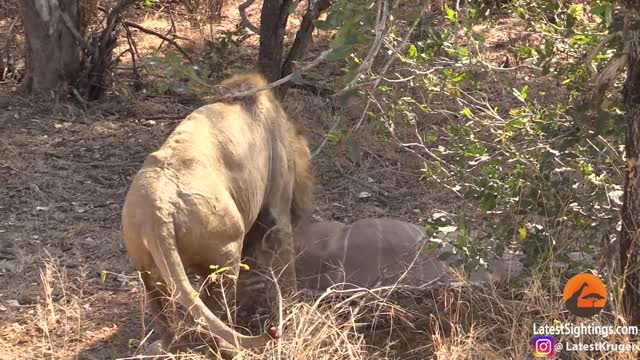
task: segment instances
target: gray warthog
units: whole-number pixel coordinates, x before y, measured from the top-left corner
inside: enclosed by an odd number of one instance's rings
[[[455,273],[462,271],[456,263],[461,256],[453,254],[452,246],[445,243],[443,247],[435,249],[426,245],[428,238],[423,228],[400,220],[385,218],[365,218],[348,225],[335,221],[327,221],[301,225],[294,232],[297,254],[296,261],[296,270],[300,287],[312,290],[324,290],[333,284],[342,283],[368,288],[380,285],[385,286],[391,285],[398,281],[406,285],[418,286],[434,281],[447,283],[459,278]],[[470,280],[475,283],[485,283],[498,280],[505,280],[519,272],[520,264],[514,260],[493,259],[489,261],[489,269],[477,269],[471,273]],[[439,260],[439,256],[448,252],[446,260]]]

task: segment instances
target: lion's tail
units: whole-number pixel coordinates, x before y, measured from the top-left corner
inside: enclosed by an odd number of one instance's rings
[[[173,222],[159,215],[160,225],[150,231],[154,232],[149,237],[149,250],[164,282],[175,291],[177,301],[192,312],[194,319],[202,319],[207,325],[212,334],[222,339],[236,348],[251,348],[260,346],[269,342],[273,338],[267,333],[257,336],[246,336],[238,333],[224,323],[209,310],[191,285],[178,252],[177,247]]]

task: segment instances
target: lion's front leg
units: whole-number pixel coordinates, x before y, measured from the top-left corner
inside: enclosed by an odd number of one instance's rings
[[[291,227],[288,223],[284,224],[276,224],[274,221],[261,238],[258,256],[258,263],[268,271],[273,271],[275,278],[267,282],[265,289],[266,301],[273,315],[279,315],[280,304],[279,301],[281,295],[288,295],[293,294],[296,290],[296,279],[294,257],[293,237]],[[276,286],[276,280],[280,287]]]

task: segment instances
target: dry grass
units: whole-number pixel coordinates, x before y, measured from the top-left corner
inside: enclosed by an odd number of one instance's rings
[[[577,322],[562,306],[560,291],[562,281],[558,274],[541,269],[535,275],[526,278],[521,287],[501,284],[479,288],[461,279],[453,285],[423,288],[399,286],[371,289],[339,290],[338,286],[314,297],[300,293],[296,299],[286,299],[284,306],[285,336],[276,344],[244,354],[245,358],[258,359],[472,359],[521,359],[530,357],[534,324],[553,324],[557,322]],[[29,342],[32,348],[30,353],[20,352],[27,358],[67,359],[72,358],[89,358],[83,352],[87,338],[107,338],[118,330],[116,328],[96,330],[90,321],[95,318],[96,309],[91,306],[91,296],[83,291],[87,273],[68,274],[53,258],[47,258],[40,266],[41,300],[30,309],[31,320],[11,327],[19,332],[29,328],[33,336]],[[131,359],[144,357],[153,338],[149,329],[138,337],[128,339],[129,353],[144,356],[134,357],[125,353],[113,353],[111,358]],[[606,341],[614,343],[629,343],[632,339],[626,336],[611,335],[607,338],[593,335],[576,338],[570,336],[556,337],[556,341],[591,343]],[[566,357],[578,359],[635,359],[632,353],[572,353]],[[579,323],[617,326],[626,324],[611,308],[608,312]],[[201,345],[198,352],[159,355],[159,358],[204,359],[203,351],[213,351]],[[142,288],[134,287],[132,293],[142,302]],[[614,291],[612,302],[617,305],[619,299]],[[10,340],[17,334],[4,338]]]

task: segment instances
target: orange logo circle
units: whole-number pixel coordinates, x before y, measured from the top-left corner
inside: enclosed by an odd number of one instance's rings
[[[607,292],[605,284],[595,275],[587,273],[580,273],[569,279],[563,290],[563,299],[568,310],[575,315],[583,317],[590,317],[600,312],[605,307],[607,296]]]

